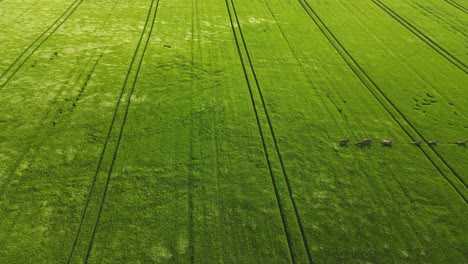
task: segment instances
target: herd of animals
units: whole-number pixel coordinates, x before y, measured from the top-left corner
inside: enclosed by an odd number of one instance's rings
[[[364,139],[364,140],[357,142],[355,145],[359,147],[370,146],[371,144],[374,140],[372,139]],[[383,140],[381,143],[382,146],[392,146],[394,142],[391,140]],[[349,139],[343,139],[338,142],[342,146],[348,146],[351,140]],[[467,142],[468,141],[458,141],[453,143],[459,146],[465,146],[466,148]],[[417,141],[413,141],[412,144],[416,146],[419,146],[424,142],[421,140]],[[437,145],[437,141],[429,141],[426,143],[430,146],[434,146]]]

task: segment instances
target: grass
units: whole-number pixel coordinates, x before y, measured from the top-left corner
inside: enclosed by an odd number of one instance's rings
[[[452,144],[467,137],[466,66],[455,65],[425,40],[422,34],[462,62],[467,61],[463,50],[465,13],[446,1],[380,1],[404,20],[394,18],[375,1],[281,1],[277,0],[173,1],[156,0],[120,1],[30,1],[21,5],[12,0],[0,1],[0,36],[7,41],[1,47],[0,114],[0,261],[4,263],[106,262],[165,263],[403,263],[466,263],[467,182],[466,148]],[[438,146],[412,146],[411,141],[418,139],[438,140]],[[377,140],[370,147],[358,148],[354,144],[365,137]],[[378,142],[383,139],[395,140],[394,147],[382,147]],[[338,146],[339,139],[352,137],[349,147]],[[409,24],[419,31],[408,30]]]

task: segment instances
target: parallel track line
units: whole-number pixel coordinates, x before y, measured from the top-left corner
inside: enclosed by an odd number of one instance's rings
[[[307,1],[302,0],[298,0],[305,11],[341,57],[345,61],[348,66],[376,99],[389,114],[392,118],[400,127],[411,140],[423,139],[427,144],[428,140],[423,135],[407,118],[388,97],[383,91],[370,77],[345,48],[321,19]],[[465,202],[468,203],[468,199],[465,195],[466,189],[466,184],[461,177],[434,148],[430,148],[429,152],[420,147],[421,151],[434,167],[445,179]],[[443,169],[436,164],[435,158],[437,158],[463,186],[465,188],[461,190],[452,179],[447,176]],[[434,153],[436,157],[431,157],[430,153]],[[406,124],[409,128],[405,128]],[[415,138],[416,134],[419,138]]]
[[[111,123],[99,160],[97,168],[94,174],[93,180],[90,187],[84,209],[80,219],[80,223],[77,232],[69,257],[67,263],[70,263],[74,254],[78,240],[81,234],[85,218],[88,212],[88,208],[94,191],[98,175],[101,169],[104,157],[107,152],[108,145],[113,131],[114,129],[117,117],[122,100],[133,69],[136,62],[138,53],[142,44],[148,23],[151,17],[151,14],[155,0],[152,0],[147,16],[143,30],[128,69],[114,112]],[[115,148],[110,172],[107,178],[103,196],[105,198],[112,170],[115,160],[120,142],[123,129],[128,112],[131,95],[134,90],[139,71],[143,59],[144,51],[138,65],[138,69],[132,86],[130,95],[128,96],[124,119],[124,121],[121,126],[116,148]],[[99,209],[98,217],[94,228],[93,229],[92,238],[87,251],[86,260],[88,259],[98,222],[102,211],[102,206],[105,200],[102,200]],[[151,35],[152,27],[148,36],[148,40]],[[145,52],[148,42],[144,46],[144,50]],[[156,11],[153,16],[156,17]],[[154,24],[154,17],[153,22]]]
[[[30,6],[25,9],[19,14],[15,17],[9,21],[8,21],[7,25],[9,25],[13,22],[17,22],[17,20],[20,20],[23,15],[33,9],[35,5],[36,5],[41,1],[43,0],[36,0],[35,2],[30,5]],[[1,0],[0,3],[2,2]]]
[[[41,125],[40,125],[35,129],[36,133],[35,132],[34,137],[30,137],[30,140],[20,153],[22,153],[19,157],[13,164],[8,171],[11,171],[8,173],[9,177],[13,176],[18,170],[21,164],[32,151],[32,149],[38,150],[42,144],[34,144],[38,138],[44,138],[48,136],[53,137],[47,134],[47,130],[48,124],[50,125],[49,121],[55,121],[60,118],[56,116],[59,114],[52,114],[54,108],[50,107],[44,117],[41,121]],[[99,62],[104,52],[101,52],[97,59],[94,63],[91,69],[87,74],[86,78],[81,86],[80,90],[74,100],[71,101],[71,104],[77,104],[79,99],[84,92],[89,82],[93,75],[97,65]],[[64,93],[62,92],[67,92],[65,90],[61,90],[52,100],[54,103],[58,101],[58,97]],[[79,75],[78,79],[80,79],[82,75],[86,74],[86,70],[83,70]],[[0,192],[2,191],[6,182],[2,183],[4,184],[0,184]]]
[[[228,0],[225,0],[228,11],[231,27],[235,42],[242,68],[243,68],[244,77],[249,90],[249,93],[255,116],[257,125],[262,142],[263,150],[268,167],[270,176],[271,177],[277,204],[279,209],[283,227],[285,235],[287,240],[290,256],[292,263],[296,263],[291,243],[290,233],[286,224],[286,220],[284,214],[284,210],[280,200],[280,195],[276,183],[269,155],[267,149],[262,127],[254,98],[247,71],[242,54],[239,42],[237,35],[235,31],[234,22],[232,18],[231,9],[228,4]]]
[[[23,148],[22,154],[16,161],[9,171],[11,171],[10,175],[14,175],[17,171],[21,163],[25,158],[29,151],[32,147],[35,140],[46,133],[41,133],[45,130],[46,122],[57,116],[52,115],[51,113],[53,109],[51,107],[47,112],[45,116],[42,120],[42,125],[37,129],[38,133],[35,134],[34,138],[31,138],[30,142],[27,145],[27,147]],[[91,78],[100,60],[104,54],[107,46],[102,49],[100,54],[94,63],[83,85],[82,86],[80,91],[77,96],[78,99],[84,92],[84,88],[86,88],[87,84]],[[111,11],[105,20],[102,26],[99,30],[96,38],[101,35],[100,33],[108,22],[111,15],[113,11]],[[64,91],[62,89],[54,98],[51,102],[57,102],[58,98]],[[86,72],[85,68],[79,75],[78,80]],[[5,184],[0,184],[0,193],[4,185]],[[115,3],[111,10],[115,10],[114,9],[118,2]],[[72,103],[77,103],[76,99]]]
[[[280,164],[283,175],[288,191],[289,198],[293,207],[296,220],[300,230],[301,236],[305,249],[309,263],[313,263],[310,251],[303,226],[292,191],[291,185],[284,164],[272,124],[266,105],[265,101],[253,64],[242,30],[241,26],[233,0],[230,0],[232,6],[232,14],[229,6],[226,0],[226,5],[228,9],[232,28],[238,51],[251,98],[253,107],[256,117],[260,135],[262,140],[263,147],[274,189],[277,202],[280,212],[288,242],[291,258],[293,263],[296,263],[293,252],[291,239],[286,222],[284,210],[280,200],[280,195],[276,183],[276,178],[274,175],[264,136],[264,134],[257,110],[257,108],[249,78],[239,42],[239,39],[242,43],[243,48],[246,54],[246,59],[251,72],[261,100],[261,104],[266,118]],[[237,36],[233,23],[232,16],[233,13],[239,30],[240,39]]]
[[[372,0],[372,2],[400,24],[433,49],[433,50],[446,59],[459,69],[468,74],[468,69],[467,65],[452,54],[444,48],[434,41],[424,33],[414,26],[404,18],[390,8],[379,0]]]
[[[247,56],[247,60],[251,69],[257,89],[259,93],[261,99],[262,107],[264,111],[268,124],[269,129],[274,143],[276,153],[277,153],[281,167],[282,172],[287,186],[288,192],[289,197],[293,206],[294,211],[297,223],[298,223],[303,243],[306,250],[307,255],[309,263],[313,263],[312,255],[311,254],[306,235],[295,199],[292,190],[288,174],[286,170],[282,156],[273,126],[265,101],[257,76],[255,69],[253,65],[251,56],[249,51],[243,34],[241,25],[238,18],[234,3],[234,0],[230,0],[232,4],[235,16],[239,29],[240,36]]]
[[[446,0],[444,1],[466,14],[468,13],[468,9],[464,7],[458,3],[452,0]]]
[[[132,84],[130,93],[128,97],[122,124],[119,133],[110,168],[107,178],[104,191],[99,209],[98,216],[96,220],[91,239],[85,260],[85,263],[87,263],[91,252],[94,241],[95,235],[99,224],[109,185],[109,184],[114,167],[123,134],[123,132],[127,119],[129,111],[129,107],[131,103],[131,98],[135,89],[141,68],[144,57],[152,34],[157,13],[159,6],[159,0],[153,0],[152,1],[152,7],[154,2],[157,1],[156,4],[154,13],[148,35],[142,51],[141,57],[138,63],[135,76]],[[146,29],[147,24],[144,28]]]
[[[61,27],[78,8],[85,0],[75,0],[57,20],[51,25],[23,51],[23,52],[5,71],[0,77],[0,91],[1,91],[29,59],[54,33]]]

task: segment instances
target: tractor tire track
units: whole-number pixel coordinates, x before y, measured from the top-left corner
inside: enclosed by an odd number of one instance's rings
[[[83,211],[75,238],[67,263],[71,263],[76,251],[77,246],[83,231],[85,221],[89,213],[90,204],[94,194],[99,175],[102,170],[103,162],[108,150],[112,136],[114,130],[118,129],[117,139],[113,151],[108,155],[112,155],[110,166],[106,176],[103,193],[100,198],[95,198],[100,200],[98,207],[97,215],[93,225],[88,246],[85,251],[84,262],[87,263],[90,255],[105,201],[109,184],[116,160],[129,110],[132,95],[135,89],[144,56],[146,52],[153,29],[159,4],[159,0],[152,0],[148,12],[143,30],[128,69],[120,94],[106,139],[88,194],[85,206]],[[126,90],[129,85],[131,85],[129,94],[124,107],[122,120],[119,128],[115,128],[119,111]],[[135,70],[133,81],[130,77]],[[147,31],[148,31],[146,38],[144,38]],[[149,31],[147,29],[149,25]]]
[[[390,16],[408,30],[425,43],[429,46],[440,55],[449,61],[455,66],[464,72],[468,74],[468,68],[466,64],[457,58],[452,54],[444,48],[434,41],[424,33],[417,28],[386,5],[379,0],[371,0],[371,1]]]
[[[0,91],[1,91],[29,59],[54,33],[61,27],[78,8],[85,0],[75,0],[65,11],[62,15],[58,18],[37,38],[26,48],[23,52],[5,71],[0,77]]]
[[[309,263],[313,263],[312,258],[301,219],[297,207],[289,180],[279,148],[276,137],[261,89],[252,61],[242,30],[241,26],[233,0],[225,0],[229,15],[230,22],[238,53],[242,66],[248,88],[260,135],[265,156],[269,170],[275,194],[283,225],[284,230],[287,240],[291,259],[293,263],[301,262],[300,260],[296,260],[293,248],[291,235],[287,224],[284,207],[281,202],[280,193],[277,184],[278,180],[274,174],[272,163],[268,150],[262,127],[252,86],[256,86],[260,99],[262,105],[258,108],[263,108],[264,115],[265,115],[271,136],[272,137],[275,149],[280,164],[283,177],[287,187],[289,198],[293,207],[296,220],[300,230],[302,242],[306,252],[308,261]],[[250,84],[249,73],[248,66],[253,77],[254,85]],[[238,35],[236,32],[234,24],[236,24],[238,28]],[[243,55],[242,50],[244,50],[245,55]]]
[[[292,263],[296,263],[292,247],[292,243],[286,222],[284,210],[282,204],[280,200],[280,195],[276,183],[269,155],[267,151],[266,142],[263,134],[263,130],[261,126],[261,123],[256,105],[252,89],[243,57],[237,34],[236,33],[234,23],[231,12],[231,9],[228,2],[230,0],[225,0],[226,5],[228,12],[229,17],[232,31],[234,38],[236,46],[243,70],[244,76],[246,83],[248,87],[251,101],[256,119],[257,125],[261,139],[266,161],[268,166],[270,177],[271,177],[277,203],[279,209],[285,235],[287,240],[290,256]]]
[[[452,0],[445,0],[445,2],[446,2],[454,7],[458,9],[462,12],[466,14],[468,13],[468,9],[464,7],[458,3]]]
[[[352,71],[359,79],[380,104],[400,127],[410,139],[414,141],[420,139],[427,143],[428,141],[423,135],[394,104],[383,91],[370,77],[350,54],[332,32],[326,25],[307,1],[302,0],[298,0],[301,5],[312,20]],[[462,199],[467,203],[468,203],[466,184],[461,177],[446,161],[433,147],[429,147],[430,151],[420,148],[422,152],[435,168],[453,188]],[[438,163],[443,163],[439,165]]]

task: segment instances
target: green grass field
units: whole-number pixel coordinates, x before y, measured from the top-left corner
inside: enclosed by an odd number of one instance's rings
[[[468,147],[454,143],[468,140],[468,2],[464,0],[139,0],[0,0],[0,263],[424,263],[468,263]],[[368,137],[375,141],[361,148],[355,144]],[[340,146],[340,139],[351,138],[349,145]],[[382,140],[393,140],[393,146],[381,146]],[[422,140],[420,147],[411,143]]]

